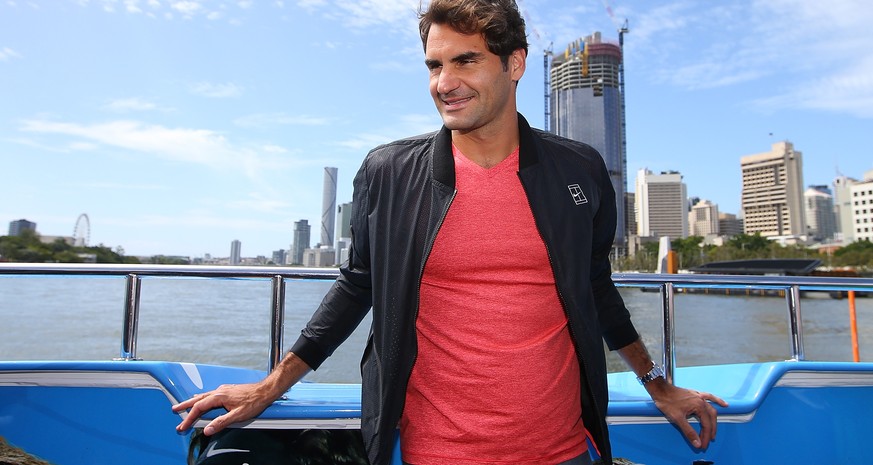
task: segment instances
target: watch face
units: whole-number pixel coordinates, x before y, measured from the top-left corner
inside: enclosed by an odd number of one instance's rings
[[[657,364],[653,364],[652,369],[648,373],[641,377],[636,378],[641,384],[645,384],[655,379],[660,377],[664,377],[663,367]]]

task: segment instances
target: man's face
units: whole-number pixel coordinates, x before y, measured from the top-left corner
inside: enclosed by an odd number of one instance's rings
[[[426,44],[425,62],[430,72],[430,92],[447,128],[464,132],[471,131],[493,124],[500,124],[500,118],[510,115],[514,117],[516,110],[514,81],[519,80],[524,71],[524,50],[518,50],[509,57],[508,66],[505,70],[500,57],[490,52],[481,34],[468,35],[460,34],[447,25],[433,24],[430,28]]]

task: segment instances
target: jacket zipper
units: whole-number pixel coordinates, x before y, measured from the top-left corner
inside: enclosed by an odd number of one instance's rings
[[[563,311],[568,321],[567,327],[576,352],[582,374],[587,387],[595,412],[599,412],[597,399],[588,381],[588,377],[585,360],[582,355],[579,348],[578,339],[573,329],[571,322],[571,317],[566,305],[565,300],[558,282],[551,250],[550,246],[543,234],[532,203],[530,199],[530,194],[521,174],[520,170],[517,174],[524,190],[527,202],[535,221],[537,231],[543,243],[546,250],[548,259],[555,283],[556,292]],[[601,445],[594,444],[600,454]]]
[[[425,267],[439,231],[457,194],[457,189],[453,189],[452,194],[438,222],[432,238],[428,244],[426,244],[427,249],[427,253],[423,258],[418,274],[416,296],[415,310],[413,318],[413,335],[416,340],[416,351],[411,368],[406,375],[405,383],[408,390],[408,385],[413,370],[417,360],[418,354],[417,336],[415,334],[415,327],[420,309],[420,291]],[[400,419],[405,411],[405,401],[400,413]]]

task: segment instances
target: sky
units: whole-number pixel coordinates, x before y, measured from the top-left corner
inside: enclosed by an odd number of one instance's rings
[[[81,214],[87,214],[90,225],[89,244],[122,249],[126,255],[229,256],[231,241],[241,240],[243,257],[252,257],[291,247],[293,223],[305,218],[313,225],[312,243],[318,242],[324,166],[338,167],[338,203],[350,202],[352,179],[368,150],[378,144],[438,129],[441,123],[431,99],[417,26],[418,0],[0,0],[0,226],[22,218],[36,223],[40,235],[71,236]],[[712,200],[722,212],[740,214],[741,156],[768,152],[773,143],[788,140],[803,154],[804,185],[830,185],[838,174],[860,179],[873,168],[873,13],[866,0],[609,1],[519,0],[531,42],[526,71],[518,89],[519,109],[534,127],[544,127],[544,50],[562,52],[570,42],[600,30],[605,40],[618,42],[617,28],[626,20],[630,31],[624,35],[629,191],[639,169],[681,172],[689,196]]]

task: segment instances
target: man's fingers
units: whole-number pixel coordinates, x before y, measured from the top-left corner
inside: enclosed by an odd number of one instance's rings
[[[696,448],[701,448],[701,441],[696,430],[692,427],[690,423],[685,417],[674,422],[676,425],[691,444]]]
[[[701,397],[705,400],[715,403],[722,407],[728,407],[729,405],[728,403],[719,397],[714,395],[710,393],[700,393]]]
[[[210,393],[206,393],[195,396],[188,400],[173,407],[173,410],[178,412],[186,408],[191,408],[187,415],[177,427],[177,431],[186,431],[199,419],[202,414],[214,408],[222,406],[221,400]]]
[[[172,410],[177,413],[186,410],[192,406],[201,399],[213,393],[211,392],[204,393],[198,394],[184,401],[172,406]]]
[[[711,441],[715,439],[717,428],[717,413],[714,407],[707,402],[703,402],[700,407],[689,410],[685,417],[674,422],[684,434],[687,439],[695,448],[702,449],[706,449]],[[700,425],[700,432],[698,433],[691,424],[689,418],[696,418]]]
[[[717,413],[712,405],[708,403],[704,407],[705,411],[700,415],[698,416],[701,426],[700,436],[701,444],[700,448],[705,449],[708,447],[710,441],[715,439],[717,430]]]

